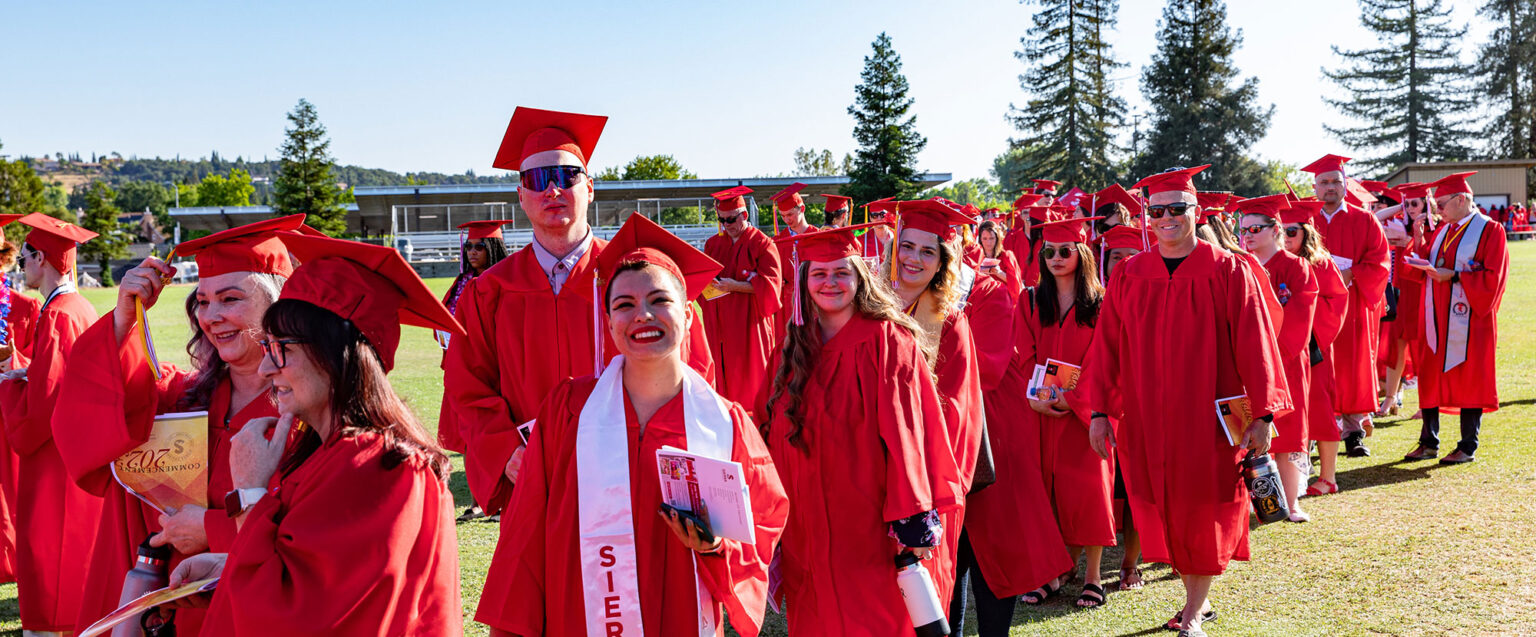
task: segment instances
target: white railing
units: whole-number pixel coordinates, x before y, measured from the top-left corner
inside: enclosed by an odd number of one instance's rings
[[[424,232],[398,233],[392,245],[414,262],[431,261],[458,261],[462,233],[456,232]],[[718,232],[718,226],[714,224],[669,225],[667,229],[685,241],[701,249],[705,241]],[[533,240],[532,229],[504,229],[504,239],[510,252],[520,249]],[[598,237],[607,240],[612,238],[620,228],[613,226],[593,227],[594,234]]]

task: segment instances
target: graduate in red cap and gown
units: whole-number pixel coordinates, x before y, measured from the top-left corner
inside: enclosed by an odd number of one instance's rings
[[[1266,285],[1235,255],[1194,237],[1198,208],[1191,176],[1205,167],[1169,171],[1142,180],[1135,186],[1147,188],[1150,228],[1158,239],[1157,250],[1137,255],[1119,264],[1098,319],[1097,332],[1088,360],[1087,393],[1093,413],[1089,435],[1096,452],[1103,458],[1116,446],[1147,559],[1171,563],[1183,579],[1187,604],[1169,623],[1174,629],[1194,629],[1211,616],[1207,599],[1214,577],[1224,572],[1230,559],[1248,560],[1248,502],[1240,465],[1245,453],[1267,453],[1271,418],[1291,410],[1277,339],[1262,292]],[[1215,407],[1217,399],[1245,395],[1254,418],[1235,445],[1228,442]],[[1111,431],[1110,416],[1118,418],[1118,426]]]
[[[1345,166],[1349,158],[1329,154],[1301,169],[1314,174],[1314,189],[1324,205],[1313,222],[1339,269],[1350,295],[1340,333],[1334,344],[1335,412],[1343,416],[1343,436],[1347,455],[1354,457],[1369,456],[1369,450],[1362,441],[1370,432],[1370,417],[1377,407],[1376,351],[1389,267],[1389,247],[1380,223],[1372,214],[1346,201],[1349,189]]]
[[[963,277],[962,272],[972,269],[962,262],[961,236],[957,228],[970,222],[970,217],[934,200],[902,201],[894,257],[882,266],[881,275],[892,282],[892,287],[905,312],[917,321],[927,345],[936,352],[933,365],[939,395],[943,401],[944,421],[963,490],[970,490],[985,426],[979,363],[968,316],[962,305],[968,292],[965,278],[971,278],[1000,290],[996,282],[983,277]],[[944,527],[950,530],[936,552],[935,580],[940,600],[949,600],[954,586],[965,509],[962,505],[941,515]],[[1008,297],[1005,292],[999,295],[1007,308]]]
[[[1024,287],[1022,269],[1015,255],[1003,247],[1006,228],[1004,221],[997,219],[990,219],[980,224],[976,232],[977,244],[982,250],[982,261],[976,269],[979,275],[985,275],[1002,284],[1015,304]]]
[[[1278,433],[1271,441],[1270,453],[1276,461],[1288,503],[1289,519],[1293,522],[1307,522],[1311,517],[1301,509],[1298,502],[1310,473],[1309,440],[1307,433],[1310,383],[1310,347],[1313,318],[1319,291],[1317,279],[1306,261],[1284,250],[1284,232],[1281,226],[1283,212],[1290,207],[1284,194],[1237,200],[1233,205],[1238,217],[1238,230],[1244,249],[1261,262],[1282,307],[1282,314],[1276,318],[1278,342],[1293,410],[1273,420]]]
[[[1004,240],[1004,248],[1013,253],[1020,266],[1024,278],[1023,287],[1034,287],[1038,282],[1038,270],[1037,253],[1038,234],[1032,231],[1033,224],[1049,221],[1048,215],[1049,205],[1040,203],[1044,196],[1027,193],[1015,200],[1011,226]]]
[[[465,232],[460,257],[460,272],[441,300],[450,313],[455,313],[459,301],[476,278],[508,256],[502,229],[504,225],[514,223],[509,218],[467,222],[457,227]],[[440,407],[437,437],[439,445],[448,450],[466,454],[467,449],[445,387]],[[485,517],[472,492],[472,502],[458,521],[466,521]],[[440,366],[446,371],[447,363],[446,351],[452,339],[447,332],[435,331],[434,336],[445,352]],[[476,461],[465,454],[466,466]],[[474,469],[466,467],[466,474],[479,473]]]
[[[521,522],[503,537],[492,563],[475,619],[492,627],[492,634],[525,637],[584,635],[723,635],[722,610],[740,636],[753,637],[760,631],[767,601],[768,567],[790,509],[767,448],[745,409],[711,390],[707,380],[687,366],[681,355],[691,304],[722,268],[720,264],[641,215],[632,215],[598,260],[606,329],[620,352],[599,376],[561,382],[543,404],[508,516]],[[701,539],[690,522],[658,509],[663,500],[654,458],[663,445],[741,464],[755,524],[752,539]]]
[[[764,435],[791,502],[778,569],[770,584],[771,599],[787,598],[788,631],[796,635],[884,636],[912,633],[913,627],[896,581],[895,556],[907,551],[929,559],[945,535],[959,530],[943,528],[939,514],[964,504],[965,495],[944,421],[944,403],[936,390],[921,329],[864,263],[853,227],[796,235],[801,260],[789,339],[776,357],[776,375],[762,411],[769,415]],[[783,582],[778,595],[772,590],[775,582]]]
[[[1435,217],[1431,215],[1427,201],[1429,190],[1428,184],[1408,182],[1391,189],[1401,203],[1378,211],[1378,215],[1390,215],[1392,225],[1400,224],[1404,235],[1394,247],[1391,285],[1399,290],[1396,319],[1382,323],[1386,329],[1380,347],[1382,354],[1378,356],[1387,368],[1386,390],[1376,415],[1394,415],[1401,407],[1400,392],[1404,378],[1415,376],[1414,363],[1421,355],[1417,347],[1422,341],[1422,307],[1423,281],[1406,262],[1416,256],[1432,239],[1437,228]]]
[[[778,250],[770,238],[751,224],[745,198],[753,191],[743,185],[714,194],[717,218],[721,232],[705,241],[704,252],[723,266],[711,286],[726,294],[700,301],[711,357],[716,363],[715,388],[729,400],[750,405],[755,401],[770,372],[768,366],[776,345],[775,324],[781,317],[783,268]],[[777,201],[792,200],[804,213],[798,192],[805,184],[796,184],[775,196]]]
[[[838,195],[823,194],[819,195],[826,200],[824,206],[824,226],[829,228],[846,227],[851,224],[852,198]]]
[[[487,514],[499,514],[510,497],[523,444],[517,426],[534,419],[543,400],[562,379],[588,375],[614,354],[594,315],[594,261],[607,242],[592,235],[586,213],[595,194],[587,166],[607,118],[519,107],[512,117],[493,166],[520,172],[519,205],[533,226],[533,242],[479,276],[455,309],[466,330],[465,338],[452,340],[446,355],[444,384],[471,461],[466,477],[477,500]],[[714,375],[701,325],[685,353],[691,364],[708,378]]]
[[[280,417],[251,419],[231,440],[229,469],[234,490],[224,498],[239,531],[228,553],[205,553],[187,558],[170,574],[171,586],[219,576],[201,634],[207,636],[278,635],[429,635],[455,637],[463,633],[459,566],[448,460],[385,377],[393,367],[404,324],[441,330],[461,338],[461,327],[394,248],[284,232],[280,237],[300,263],[263,319],[261,374],[269,380]],[[298,441],[290,442],[287,434],[302,426]],[[186,603],[208,602],[206,594]]]
[[[799,194],[807,184],[796,182],[771,196],[774,206],[773,216],[775,232],[772,238],[779,258],[780,274],[780,308],[788,308],[792,294],[792,288],[784,282],[796,264],[798,243],[777,241],[785,237],[816,231],[817,227],[810,225],[807,219],[803,196]],[[788,312],[775,312],[773,317],[774,325],[773,348],[784,341],[789,318]],[[749,194],[751,189],[737,187]]]
[[[102,504],[100,497],[82,489],[71,479],[56,441],[76,436],[81,422],[71,419],[70,428],[56,431],[50,424],[59,403],[59,387],[65,372],[65,360],[77,339],[98,316],[93,306],[75,290],[77,246],[97,236],[94,232],[37,212],[13,220],[31,227],[22,247],[23,271],[28,287],[40,290],[45,298],[33,331],[33,357],[28,366],[0,374],[0,417],[10,446],[17,456],[16,536],[18,540],[18,596],[23,630],[47,632],[71,631],[74,627]]]
[[[1442,408],[1456,408],[1460,410],[1461,432],[1456,449],[1439,460],[1443,464],[1463,464],[1475,460],[1482,414],[1499,409],[1496,359],[1498,342],[1497,316],[1505,290],[1509,265],[1504,227],[1477,210],[1472,190],[1465,180],[1476,172],[1455,173],[1430,184],[1444,222],[1412,264],[1415,271],[1413,278],[1423,281],[1421,298],[1423,341],[1419,370],[1419,398],[1424,420],[1418,447],[1406,457],[1410,460],[1432,459],[1439,450],[1439,422]]]
[[[293,215],[233,228],[179,244],[170,256],[196,257],[200,281],[191,295],[189,319],[196,326],[193,369],[155,362],[142,337],[136,304],[154,308],[175,268],[153,257],[122,275],[116,309],[90,327],[77,342],[58,394],[72,408],[54,413],[54,430],[77,432],[57,439],[65,465],[78,486],[105,499],[76,630],[83,630],[118,607],[125,573],[135,565],[137,546],[148,538],[152,546],[171,546],[170,569],[189,555],[210,551],[220,553],[231,550],[237,526],[224,510],[224,497],[232,488],[229,464],[230,439],[252,419],[278,416],[270,391],[270,381],[257,373],[263,354],[257,342],[261,318],[293,271],[292,260],[278,233],[298,231],[305,216]],[[207,411],[207,501],[162,512],[124,489],[111,475],[114,461],[150,440],[157,414]],[[178,632],[196,634],[204,613],[189,609],[174,618]]]
[[[0,285],[0,308],[4,308],[5,340],[0,345],[0,373],[27,367],[32,355],[31,343],[36,322],[42,303],[40,299],[10,288],[9,284]],[[19,460],[4,436],[0,434],[0,583],[15,582],[17,577],[16,506]],[[4,241],[4,247],[0,249],[0,271],[9,272],[16,262],[22,248],[16,244]],[[0,215],[0,226],[26,215]]]
[[[865,211],[865,223],[869,226],[860,231],[859,239],[862,257],[870,264],[881,264],[886,257],[887,247],[894,239],[894,230],[896,222],[896,202],[894,197],[887,197],[864,205]]]

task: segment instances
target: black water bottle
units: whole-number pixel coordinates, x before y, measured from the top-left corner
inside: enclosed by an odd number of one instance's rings
[[[1259,454],[1249,451],[1243,462],[1244,476],[1253,509],[1261,523],[1266,524],[1289,518],[1287,502],[1283,486],[1279,478],[1277,465],[1269,454]]]

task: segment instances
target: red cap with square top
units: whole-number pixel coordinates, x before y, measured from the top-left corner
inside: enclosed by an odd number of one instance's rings
[[[1233,205],[1234,211],[1241,214],[1257,214],[1278,219],[1283,211],[1290,209],[1291,205],[1284,194],[1272,195],[1236,200]]]
[[[941,202],[929,200],[900,201],[899,209],[901,216],[900,227],[918,229],[938,235],[941,241],[949,241],[957,235],[954,226],[970,224],[973,220],[968,216]]]
[[[1193,183],[1193,176],[1211,166],[1208,164],[1191,168],[1172,170],[1146,177],[1134,184],[1132,188],[1143,188],[1147,196],[1165,192],[1185,192],[1196,195],[1197,191]]]
[[[1472,190],[1466,181],[1466,178],[1476,174],[1476,171],[1468,171],[1449,175],[1426,185],[1427,188],[1434,190],[1434,196],[1438,198],[1455,194],[1472,194]]]
[[[716,211],[729,212],[742,209],[746,207],[743,197],[754,192],[749,187],[743,186],[739,186],[710,194],[716,201]]]
[[[1225,211],[1234,196],[1232,192],[1209,191],[1204,192],[1197,192],[1196,195],[1198,205],[1209,213]]]
[[[797,254],[800,261],[817,262],[830,262],[849,257],[858,257],[862,255],[862,246],[855,234],[856,231],[885,224],[882,222],[872,222],[837,228],[826,228],[794,235],[787,235],[773,239],[777,243],[798,243]]]
[[[458,228],[467,231],[466,241],[476,241],[489,238],[504,239],[503,230],[504,225],[513,223],[513,220],[501,219],[474,221],[459,224]]]
[[[520,107],[515,109],[493,163],[493,167],[511,170],[520,170],[523,161],[537,153],[555,150],[563,150],[575,154],[586,168],[607,121],[607,117]]]
[[[305,214],[295,214],[253,223],[225,230],[203,237],[183,242],[175,247],[170,256],[195,257],[200,277],[212,277],[234,272],[254,272],[289,277],[294,272],[289,250],[277,233],[282,232],[298,233],[304,226]]]
[[[1026,193],[1015,199],[1012,205],[1015,210],[1023,209],[1034,205],[1045,196],[1031,193]]]
[[[1118,184],[1113,184],[1094,194],[1098,207],[1113,203],[1117,203],[1125,207],[1131,215],[1140,215],[1143,209],[1143,204],[1127,190]]]
[[[1046,179],[1031,179],[1035,186],[1034,189],[1036,193],[1039,193],[1047,191],[1055,193],[1062,184],[1062,182]]]
[[[808,185],[800,182],[796,182],[769,197],[774,202],[777,209],[782,212],[791,210],[804,204],[802,196],[799,193]]]
[[[644,262],[665,269],[683,283],[688,300],[696,299],[723,267],[720,263],[638,212],[630,216],[597,258],[596,265],[606,297],[607,286],[611,284],[615,271],[622,265],[637,262]]]
[[[95,238],[98,234],[71,223],[40,213],[31,213],[14,218],[13,220],[33,228],[23,241],[44,254],[45,260],[61,273],[72,271],[75,266],[78,245]]]
[[[1400,196],[1400,200],[1405,201],[1409,199],[1419,199],[1424,198],[1429,195],[1430,185],[1416,182],[1406,182],[1399,185],[1394,189]]]
[[[1090,239],[1090,225],[1086,223],[1106,218],[1101,216],[1091,217],[1062,219],[1041,224],[1035,227],[1042,228],[1042,237],[1044,241],[1054,243],[1087,243]]]
[[[1317,174],[1321,174],[1336,171],[1344,172],[1344,164],[1351,160],[1350,158],[1332,154],[1329,154],[1322,157],[1301,169],[1302,171]]]
[[[851,197],[827,194],[824,194],[819,196],[826,198],[825,209],[826,213],[839,210],[851,209]]]
[[[1282,223],[1289,224],[1313,223],[1315,217],[1326,206],[1323,202],[1315,200],[1289,201],[1290,208],[1281,212],[1280,219]]]
[[[1118,225],[1111,228],[1103,234],[1103,245],[1106,250],[1121,249],[1129,249],[1142,250],[1152,242],[1148,234],[1139,229],[1124,225]]]

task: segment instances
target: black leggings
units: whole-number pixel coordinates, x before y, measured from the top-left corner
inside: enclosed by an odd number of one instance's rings
[[[1480,409],[1461,408],[1460,415],[1461,439],[1456,448],[1468,455],[1474,455],[1477,449],[1481,418],[1484,410]],[[1436,408],[1427,408],[1422,410],[1423,423],[1421,431],[1420,444],[1428,448],[1439,449],[1439,430],[1440,410]]]
[[[978,622],[978,636],[983,637],[1007,637],[1010,628],[1017,596],[999,599],[992,594],[979,567],[967,533],[962,531],[956,558],[957,571],[952,599],[949,606],[951,635],[963,635],[967,601],[965,590],[968,581],[976,599],[976,611]]]

